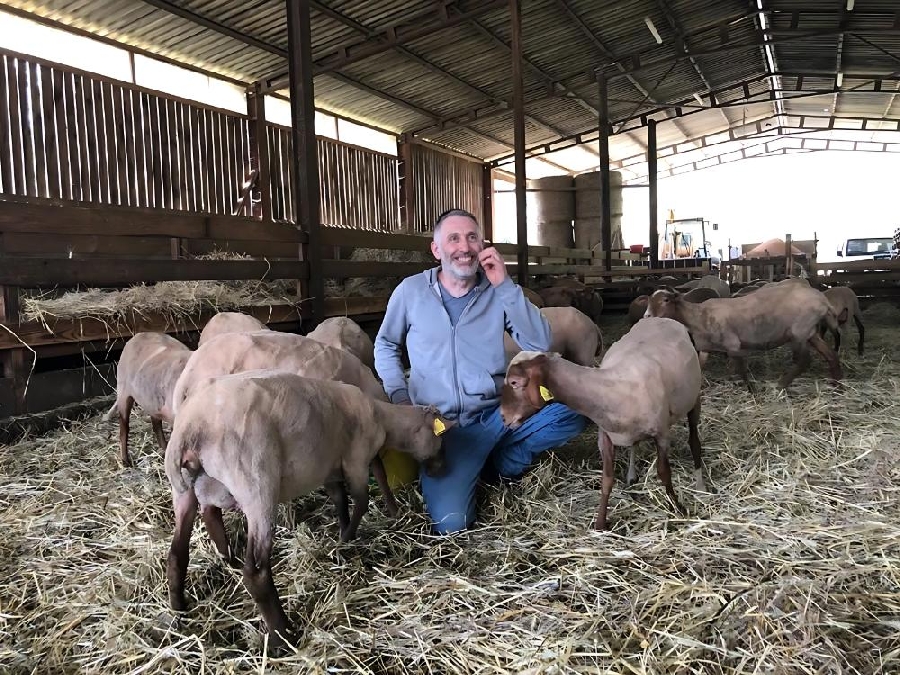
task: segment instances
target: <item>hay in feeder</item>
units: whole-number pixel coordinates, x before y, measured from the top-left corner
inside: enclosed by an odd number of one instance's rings
[[[0,671],[12,673],[102,672],[107,673],[632,673],[891,673],[900,661],[900,479],[896,451],[900,430],[900,357],[893,328],[868,319],[866,358],[857,358],[852,328],[841,354],[848,374],[846,390],[834,392],[824,382],[825,369],[817,361],[786,396],[774,384],[790,356],[786,349],[750,359],[759,392],[753,396],[715,371],[706,372],[701,429],[710,494],[693,491],[686,429],[677,424],[673,440],[673,482],[691,515],[677,516],[666,502],[647,443],[640,447],[639,483],[626,491],[622,453],[610,507],[611,532],[597,534],[588,528],[597,505],[601,474],[594,429],[546,458],[518,483],[484,490],[477,530],[453,537],[432,537],[415,488],[400,492],[401,519],[388,519],[375,495],[355,543],[339,545],[332,507],[321,492],[281,509],[275,539],[275,582],[290,618],[302,635],[296,651],[275,661],[263,656],[258,614],[237,573],[220,562],[201,525],[195,526],[188,577],[189,612],[175,617],[168,607],[164,566],[173,527],[170,494],[148,423],[135,420],[131,437],[136,469],[118,467],[115,427],[94,416],[64,430],[4,448],[0,457],[4,582],[0,590]],[[626,330],[624,316],[604,319],[607,343]],[[244,539],[240,519],[233,515],[225,521],[240,553]]]
[[[152,284],[138,284],[122,289],[91,289],[71,291],[60,294],[54,290],[37,293],[26,293],[22,295],[20,317],[25,321],[38,321],[46,326],[58,319],[100,318],[115,323],[123,321],[133,314],[152,314],[167,317],[172,323],[189,321],[204,311],[230,311],[243,307],[297,304],[296,282],[289,280],[259,281],[255,280],[227,281],[203,280],[199,281],[165,281]],[[244,254],[214,251],[209,254],[195,256],[197,259],[220,260],[252,259]]]
[[[394,290],[405,277],[399,276],[389,277],[360,277],[348,278],[342,282],[332,279],[325,279],[325,297],[389,297]],[[409,263],[438,264],[430,252],[422,251],[407,251],[383,249],[356,248],[351,255],[350,260]]]

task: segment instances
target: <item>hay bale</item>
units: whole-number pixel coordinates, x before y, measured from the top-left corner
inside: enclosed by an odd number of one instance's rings
[[[455,537],[432,537],[415,489],[400,490],[401,518],[390,520],[374,496],[355,543],[339,545],[332,507],[319,492],[280,510],[275,540],[274,578],[291,620],[305,633],[297,651],[274,662],[262,657],[259,616],[237,572],[220,562],[201,525],[195,528],[188,574],[190,611],[176,618],[168,608],[164,567],[174,519],[160,454],[146,420],[134,421],[135,469],[121,470],[117,464],[115,427],[96,416],[55,433],[26,440],[0,451],[3,583],[0,587],[0,672],[209,673],[336,671],[392,673],[503,673],[674,672],[888,673],[900,654],[898,571],[900,564],[900,476],[895,449],[900,427],[900,359],[893,325],[866,324],[872,350],[863,359],[844,351],[847,390],[835,393],[821,384],[825,369],[816,362],[785,397],[773,383],[791,356],[783,349],[750,358],[762,390],[755,398],[724,377],[724,366],[711,359],[703,394],[701,436],[712,495],[693,491],[686,429],[675,425],[672,454],[673,480],[691,514],[685,519],[673,513],[655,475],[651,448],[639,448],[639,482],[630,492],[624,489],[625,462],[620,458],[610,509],[611,532],[596,533],[587,529],[598,502],[601,473],[594,429],[547,457],[518,483],[485,491],[477,530]],[[603,333],[615,337],[628,329],[625,316],[604,316]],[[240,554],[244,540],[242,521],[233,515],[225,520]]]

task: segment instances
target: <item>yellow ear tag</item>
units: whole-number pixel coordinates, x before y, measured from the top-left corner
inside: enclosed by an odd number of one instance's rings
[[[434,435],[438,436],[442,435],[447,429],[446,425],[445,425],[441,419],[435,418],[433,425]]]
[[[541,385],[539,389],[540,394],[542,399],[546,402],[554,400],[554,397],[550,391],[545,386]]]

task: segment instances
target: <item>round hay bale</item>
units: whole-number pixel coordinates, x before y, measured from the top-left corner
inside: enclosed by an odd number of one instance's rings
[[[580,174],[574,178],[575,192],[575,247],[592,249],[602,244],[601,227],[601,196],[600,171]],[[621,231],[621,221],[623,213],[622,186],[622,172],[611,171],[610,178],[611,244],[613,249],[620,249],[624,247]]]
[[[551,176],[530,181],[530,187],[540,190],[534,193],[537,229],[537,245],[564,248],[571,248],[574,243],[572,225],[575,210],[574,183],[571,176]]]

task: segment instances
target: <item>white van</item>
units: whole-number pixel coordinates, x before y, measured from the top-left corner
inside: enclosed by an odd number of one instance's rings
[[[866,260],[891,259],[893,246],[894,241],[892,237],[871,237],[867,238],[852,238],[845,241],[841,249],[837,250],[837,255],[852,260]]]

